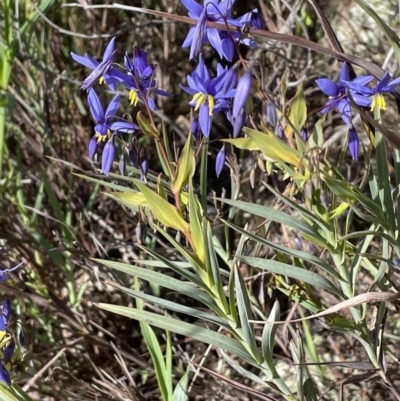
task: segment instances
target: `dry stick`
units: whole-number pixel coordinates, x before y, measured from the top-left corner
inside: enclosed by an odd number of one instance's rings
[[[63,348],[41,369],[22,387],[25,392],[29,390],[29,389],[42,375],[65,351],[65,348]]]
[[[354,64],[364,69],[371,74],[380,79],[384,76],[385,72],[382,68],[371,62],[367,61],[360,57],[340,52],[330,49],[306,39],[300,37],[255,29],[252,28],[245,31],[253,36],[278,41],[285,43],[291,44],[318,52],[327,56],[332,57],[340,61]],[[198,21],[188,17],[175,15],[167,13],[138,7],[128,6],[116,3],[109,5],[83,6],[80,4],[74,3],[65,5],[69,7],[81,7],[85,9],[97,9],[110,8],[149,14],[166,18],[172,20],[189,24],[196,25]],[[206,26],[222,30],[228,29],[224,24],[208,21]],[[231,31],[242,32],[239,27],[227,25]]]
[[[304,318],[297,319],[288,321],[280,321],[270,322],[254,320],[249,320],[250,323],[267,324],[284,324],[289,323],[300,322],[317,318],[340,311],[340,310],[350,308],[364,303],[377,302],[393,302],[400,298],[400,293],[395,294],[388,292],[368,292],[370,293],[361,294],[356,296],[352,298],[341,302],[329,308],[314,315],[308,316]]]

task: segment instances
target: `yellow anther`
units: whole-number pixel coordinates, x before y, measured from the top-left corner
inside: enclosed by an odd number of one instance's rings
[[[131,90],[130,89],[129,96],[130,104],[134,106],[136,106],[139,100],[139,98],[136,92],[137,91]]]
[[[215,101],[213,96],[212,95],[208,95],[209,109],[209,115],[212,116],[213,114],[213,110],[215,105]]]
[[[98,143],[103,142],[107,141],[106,140],[111,138],[112,134],[110,130],[107,130],[107,134],[105,135],[100,134],[102,133],[97,132],[96,131],[95,136],[98,140]]]
[[[386,103],[384,98],[382,94],[378,94],[374,96],[371,105],[371,110],[372,112],[375,108],[376,107],[381,110],[386,110]]]
[[[197,92],[193,97],[191,102],[195,102],[195,111],[197,111],[208,99],[209,107],[209,115],[212,116],[213,114],[213,110],[215,105],[215,101],[213,96],[204,94],[205,93]]]
[[[101,77],[99,80],[99,84],[103,84],[107,82],[106,81],[104,77]]]

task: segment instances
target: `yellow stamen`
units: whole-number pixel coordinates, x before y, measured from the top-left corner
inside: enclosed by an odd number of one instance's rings
[[[110,130],[107,130],[107,134],[106,135],[102,135],[102,134],[97,132],[96,131],[95,136],[98,140],[98,143],[103,142],[107,141],[106,140],[111,138],[112,134]]]
[[[137,94],[134,90],[130,90],[129,95],[130,104],[134,106],[136,106],[139,100],[139,98]]]
[[[105,79],[106,78],[102,77],[99,79],[99,84],[103,84],[106,83]]]
[[[376,107],[381,110],[386,110],[386,103],[384,98],[382,94],[378,94],[374,96],[371,105],[371,110],[372,112],[375,108]]]
[[[208,95],[209,107],[209,115],[212,116],[213,114],[213,110],[215,105],[215,101],[213,96],[212,95]]]
[[[191,102],[195,102],[195,111],[197,111],[208,99],[209,107],[209,115],[212,116],[213,114],[213,110],[215,106],[215,101],[213,96],[204,94],[205,93],[197,92],[193,97]]]

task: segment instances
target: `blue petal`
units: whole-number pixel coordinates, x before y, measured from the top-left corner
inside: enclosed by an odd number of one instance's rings
[[[384,91],[386,92],[390,92],[394,90],[399,84],[400,86],[400,77],[394,80],[388,85],[386,87]]]
[[[369,75],[365,76],[361,76],[357,77],[352,81],[350,82],[356,83],[363,86],[371,82],[374,78],[372,75]]]
[[[120,100],[120,96],[118,93],[111,101],[108,107],[107,108],[105,115],[107,120],[109,120],[115,117],[117,113],[119,106]]]
[[[233,114],[234,118],[233,129],[233,138],[237,138],[241,132],[246,120],[246,114],[243,108],[237,115]]]
[[[127,122],[122,121],[118,121],[111,124],[110,129],[113,131],[117,131],[123,133],[132,133],[136,130],[138,130],[141,128],[135,124]]]
[[[204,9],[200,16],[193,35],[193,38],[190,50],[190,54],[189,59],[191,60],[195,60],[199,54],[203,40],[207,19],[207,15]]]
[[[206,138],[208,138],[210,134],[212,117],[209,114],[209,108],[208,101],[207,101],[200,107],[199,114],[199,122],[201,130]]]
[[[203,10],[203,7],[197,2],[193,0],[181,0],[181,1],[184,6],[189,12],[190,17],[199,17]]]
[[[329,96],[334,97],[339,95],[339,89],[336,83],[331,80],[327,78],[320,78],[322,79],[317,79],[316,82],[321,91],[325,93],[325,94]]]
[[[353,99],[356,104],[362,107],[370,107],[371,105],[371,98],[367,97],[357,93],[351,93],[351,95]]]
[[[94,69],[99,65],[99,62],[91,57],[87,55],[83,56],[80,56],[72,52],[71,53],[71,57],[77,62],[89,68]]]
[[[156,89],[155,88],[154,93],[160,96],[171,97],[174,95],[170,93],[160,89]]]
[[[94,86],[103,75],[107,73],[113,62],[113,56],[110,56],[109,58],[102,61],[92,72],[83,82],[81,87],[83,90],[87,90]]]
[[[354,82],[347,82],[345,83],[348,88],[357,92],[365,96],[370,96],[374,94],[375,92],[373,89],[366,87]]]
[[[358,160],[359,142],[358,135],[354,127],[349,128],[348,145],[350,151],[351,157],[352,155],[353,160]]]
[[[149,65],[148,63],[148,59],[147,52],[135,46],[134,51],[134,66],[137,71],[139,71],[142,76],[143,73]]]
[[[196,31],[196,29],[197,28],[193,27],[189,30],[188,34],[185,39],[184,43],[182,44],[182,48],[186,48],[191,47],[191,46],[193,42],[194,35]]]
[[[345,98],[338,101],[338,109],[344,122],[348,125],[352,125],[351,110],[350,104],[347,98]]]
[[[98,140],[97,140],[96,136],[93,136],[90,141],[89,144],[89,150],[88,152],[90,160],[93,160],[95,155],[97,151],[98,144]]]
[[[0,361],[0,382],[4,383],[8,386],[12,385],[11,384],[11,379],[10,375],[8,371]]]
[[[389,73],[387,72],[386,72],[381,80],[377,84],[375,89],[376,93],[380,93],[384,88],[386,88],[390,81],[391,77]]]
[[[113,37],[109,43],[106,48],[103,56],[103,60],[107,60],[108,58],[112,57],[115,49],[115,41],[116,37]]]
[[[105,74],[104,76],[105,82],[106,80],[107,85],[112,91],[116,91],[116,79],[108,74]]]
[[[222,48],[223,54],[226,60],[231,61],[232,61],[234,55],[235,49],[233,44],[231,40],[229,39],[223,39],[222,42]]]
[[[217,155],[215,165],[216,175],[218,178],[221,172],[225,164],[226,156],[225,150],[225,146],[222,146],[221,150],[219,151]]]
[[[234,116],[238,115],[244,107],[251,90],[252,78],[251,70],[247,70],[243,75],[238,82],[236,94],[234,98],[233,104],[233,108],[232,112]]]
[[[96,93],[93,89],[90,89],[88,96],[88,101],[90,109],[90,110],[95,121],[98,123],[104,122],[105,119],[104,110],[99,98]]]
[[[107,141],[106,145],[104,147],[102,158],[102,168],[101,173],[106,174],[106,175],[110,172],[113,162],[115,155],[115,147],[113,137],[111,139]]]
[[[216,28],[207,28],[207,36],[210,43],[218,53],[221,58],[225,57],[224,56],[224,53],[222,43],[219,32]]]
[[[195,71],[196,74],[204,84],[206,86],[208,85],[211,80],[207,67],[206,67],[202,56],[200,54],[198,66]]]
[[[348,67],[346,62],[345,61],[342,65],[341,70],[339,75],[339,79],[338,81],[339,83],[344,82],[349,80],[349,76]]]
[[[108,133],[108,129],[110,128],[103,123],[99,124],[97,124],[94,129],[95,129],[95,132],[103,136],[106,136]]]
[[[184,85],[180,85],[181,89],[182,89],[186,92],[193,96],[194,95],[199,92],[198,91],[198,90],[183,86]]]

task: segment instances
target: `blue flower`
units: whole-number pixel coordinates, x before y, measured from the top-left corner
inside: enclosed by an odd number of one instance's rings
[[[147,52],[137,47],[134,47],[133,63],[130,59],[127,53],[125,53],[124,62],[127,74],[119,73],[116,77],[129,91],[129,98],[132,105],[136,106],[139,100],[148,105],[151,110],[157,110],[154,101],[150,96],[152,92],[161,96],[173,96],[169,93],[157,88],[157,81],[153,77],[155,69],[154,65],[148,63],[148,59]]]
[[[140,129],[137,125],[123,121],[112,122],[116,118],[116,114],[118,110],[120,101],[120,95],[118,94],[113,98],[105,111],[98,96],[94,90],[90,88],[88,96],[88,102],[91,113],[96,123],[95,130],[95,136],[99,142],[104,141],[110,138],[112,134],[111,131],[117,131],[123,133],[132,133],[136,130]],[[92,141],[89,146],[90,157],[93,154],[94,148]]]
[[[80,56],[72,52],[70,53],[73,59],[77,62],[89,68],[93,69],[92,73],[84,80],[81,87],[84,91],[92,88],[99,80],[101,84],[105,81],[111,90],[116,91],[116,80],[114,74],[119,72],[114,68],[112,66],[114,60],[115,50],[115,37],[113,37],[110,42],[106,48],[103,56],[103,60],[100,62],[87,55],[83,56]]]
[[[277,111],[275,105],[270,101],[267,102],[266,110],[267,122],[273,127],[275,127],[277,123]]]
[[[348,125],[352,127],[351,105],[347,94],[349,79],[349,75],[347,63],[343,63],[337,84],[328,78],[323,78],[316,80],[316,83],[323,92],[330,97],[325,107],[321,110],[321,114],[324,114],[336,108],[338,109],[344,122]],[[358,84],[362,87],[373,80],[373,76],[361,76],[354,79],[352,82]],[[365,101],[365,97],[355,92],[351,92],[351,95],[356,103],[359,104]]]
[[[187,77],[189,87],[181,86],[182,89],[194,97],[189,103],[189,104],[199,111],[199,125],[204,136],[208,138],[210,133],[212,118],[213,114],[224,109],[225,105],[225,98],[234,96],[236,90],[233,88],[229,89],[227,93],[223,91],[224,83],[228,70],[223,68],[219,63],[217,66],[217,76],[212,80],[201,56],[198,65],[192,75]]]
[[[252,19],[247,14],[238,19],[233,19],[231,10],[234,0],[204,0],[204,8],[194,0],[180,0],[188,11],[191,18],[197,20],[196,26],[190,29],[188,34],[182,46],[184,48],[190,47],[190,60],[196,59],[200,52],[202,43],[210,43],[217,51],[221,58],[225,58],[229,61],[232,61],[234,50],[234,44],[228,32],[214,28],[207,27],[207,21],[211,21],[223,24],[233,25],[241,28],[246,20]],[[241,40],[239,32],[230,32],[235,41],[240,40],[243,44],[257,45],[253,40]]]
[[[400,85],[400,77],[395,79],[390,84],[389,82],[391,78],[390,74],[386,72],[382,79],[378,82],[375,88],[371,88],[360,85],[360,83],[354,81],[350,82],[346,82],[348,88],[354,91],[358,95],[362,95],[360,103],[359,97],[355,98],[355,101],[359,106],[370,107],[372,111],[376,106],[384,110],[386,109],[386,103],[384,98],[382,94],[391,92],[398,86]]]

